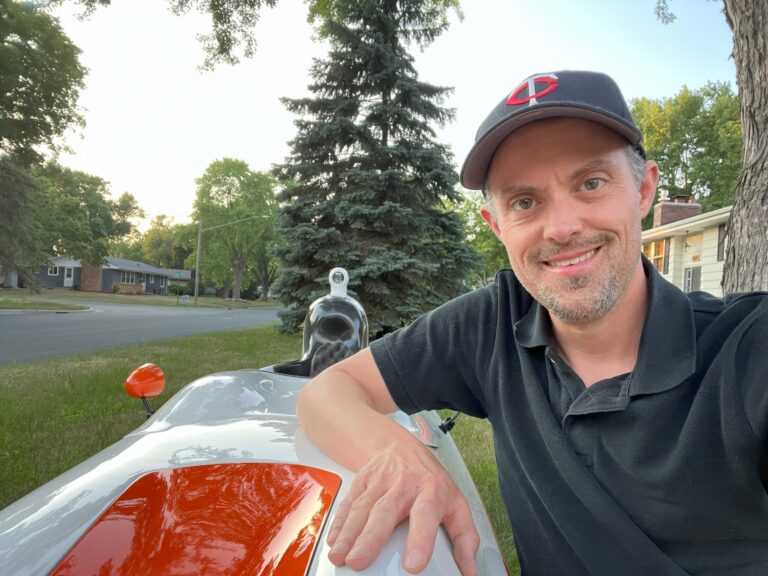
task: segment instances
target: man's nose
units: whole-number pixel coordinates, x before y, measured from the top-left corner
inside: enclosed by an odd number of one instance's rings
[[[582,223],[582,219],[577,207],[571,198],[561,198],[551,199],[547,204],[546,208],[544,228],[543,234],[545,239],[561,243],[567,242],[573,235],[581,232],[583,227]]]

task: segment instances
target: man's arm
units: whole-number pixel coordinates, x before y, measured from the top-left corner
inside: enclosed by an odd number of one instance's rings
[[[386,415],[397,410],[370,351],[366,349],[329,368],[310,382],[301,393],[298,405],[298,417],[308,436],[328,455],[358,473],[329,530],[330,560],[336,565],[346,565],[355,570],[363,570],[374,561],[398,524],[410,516],[404,561],[405,570],[414,573],[423,570],[431,557],[438,528],[442,522],[452,540],[456,562],[465,576],[476,575],[475,556],[479,541],[467,503],[451,478],[439,462],[420,441]]]

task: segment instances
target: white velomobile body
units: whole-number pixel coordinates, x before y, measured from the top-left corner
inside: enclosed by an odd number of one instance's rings
[[[279,372],[284,368],[296,371],[301,361],[289,365],[211,374],[189,384],[167,401],[146,423],[116,443],[0,511],[0,575],[146,575],[251,574],[260,576],[345,575],[353,571],[329,563],[325,533],[355,474],[323,455],[302,432],[295,416],[296,398],[309,378]],[[492,529],[472,481],[452,439],[439,429],[440,419],[434,412],[422,412],[411,417],[399,412],[391,416],[433,450],[468,499],[481,540],[477,561],[480,574],[492,576],[506,574]],[[402,557],[408,523],[399,526],[376,562],[361,574],[382,576],[403,574]],[[441,528],[432,560],[423,575],[459,575],[447,536]],[[305,352],[304,365],[312,360]]]

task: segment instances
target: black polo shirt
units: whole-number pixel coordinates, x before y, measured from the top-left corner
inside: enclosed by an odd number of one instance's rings
[[[495,283],[451,301],[407,327],[371,344],[372,353],[397,405],[407,412],[449,407],[490,421],[493,429],[501,491],[511,522],[524,575],[670,575],[747,576],[768,574],[768,294],[744,294],[722,300],[703,293],[685,294],[662,278],[644,258],[650,298],[635,369],[587,387],[554,350],[548,313],[521,287],[510,270],[498,273]]]

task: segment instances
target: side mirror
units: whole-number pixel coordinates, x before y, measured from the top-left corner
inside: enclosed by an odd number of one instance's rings
[[[156,365],[148,363],[137,368],[129,374],[124,383],[125,389],[130,396],[141,399],[147,412],[148,419],[154,413],[148,402],[147,398],[159,396],[163,392],[165,384],[165,377],[161,369]]]

